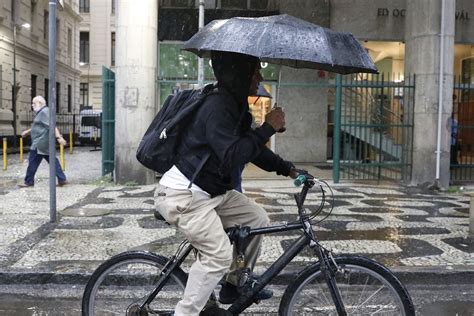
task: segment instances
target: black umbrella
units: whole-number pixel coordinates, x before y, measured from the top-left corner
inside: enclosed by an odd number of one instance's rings
[[[238,17],[222,20],[215,20],[209,23],[184,44],[183,49],[194,53],[201,57],[209,57],[211,51],[225,51],[245,54],[257,57],[262,61],[298,68],[314,68],[344,74],[362,72],[377,73],[376,67],[365,49],[352,34],[337,32],[331,30],[288,15],[279,15],[256,18],[248,18]]]

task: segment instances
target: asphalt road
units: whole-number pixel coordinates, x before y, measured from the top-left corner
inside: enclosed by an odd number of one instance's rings
[[[58,285],[33,286],[12,286],[2,287],[0,297],[0,315],[28,316],[33,315],[80,315],[80,298],[82,291],[82,286]],[[417,315],[425,316],[474,316],[474,287],[470,284],[454,284],[450,285],[440,284],[427,284],[411,284],[407,286],[416,306]],[[272,299],[250,307],[247,315],[277,315],[279,300],[284,290],[284,286],[272,286],[276,296]]]

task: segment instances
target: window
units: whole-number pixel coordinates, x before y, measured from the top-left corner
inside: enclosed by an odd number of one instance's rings
[[[247,9],[247,0],[221,0],[221,8],[240,9]]]
[[[33,74],[31,76],[31,97],[30,101],[34,100],[33,99],[37,94],[37,76]]]
[[[48,104],[49,92],[49,79],[46,79],[45,77],[44,84],[44,97],[45,99],[47,104]]]
[[[111,35],[111,66],[115,66],[115,32],[112,32]]]
[[[72,32],[71,28],[68,28],[67,47],[67,51],[68,59],[69,57],[72,62]]]
[[[56,113],[59,113],[60,105],[60,83],[58,82],[56,82]]]
[[[17,1],[11,1],[11,19],[12,23],[16,23],[17,19],[16,20],[17,12],[16,14],[17,8]]]
[[[89,13],[90,11],[90,9],[89,0],[80,0],[79,3],[79,9],[80,13]]]
[[[88,87],[88,83],[80,83],[80,108],[82,109],[87,106],[88,106],[89,91]]]
[[[89,63],[89,32],[80,32],[80,62]]]
[[[250,10],[267,10],[268,8],[268,0],[252,0],[250,3]]]
[[[61,38],[60,21],[59,19],[56,19],[56,46],[58,49],[62,46],[60,42]]]
[[[72,88],[70,84],[68,84],[67,91],[67,109],[68,113],[71,113],[72,111]]]
[[[114,15],[115,13],[115,0],[111,0],[111,14]]]
[[[43,25],[43,36],[46,41],[48,39],[49,27],[49,14],[47,10],[44,10]]]
[[[195,1],[193,0],[160,0],[160,4],[159,2],[160,7],[165,7],[184,8],[191,8],[195,7]]]
[[[37,0],[30,0],[30,24],[32,29],[33,29],[35,25],[36,9]]]
[[[101,128],[101,119],[100,115],[95,115],[93,116],[83,116],[81,119],[81,126],[91,126],[99,128]]]

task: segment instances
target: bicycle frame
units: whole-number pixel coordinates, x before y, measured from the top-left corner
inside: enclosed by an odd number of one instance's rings
[[[332,257],[319,245],[311,227],[311,222],[305,215],[303,205],[308,191],[313,185],[309,181],[305,181],[304,186],[300,194],[295,194],[295,198],[298,208],[298,212],[301,219],[301,223],[296,223],[249,229],[247,237],[263,235],[294,230],[299,229],[303,229],[303,234],[295,241],[290,246],[261,276],[253,282],[245,284],[242,289],[242,295],[227,309],[234,314],[239,314],[255,302],[254,296],[259,292],[277,276],[293,259],[296,255],[302,251],[305,246],[309,246],[314,249],[321,265],[321,271],[323,272],[337,310],[339,315],[346,315],[345,309],[334,279],[334,266],[330,261]],[[149,305],[154,299],[163,286],[168,280],[173,270],[181,265],[194,248],[189,242],[185,248],[177,252],[168,262],[163,268],[162,275],[155,289],[142,304],[141,309]]]

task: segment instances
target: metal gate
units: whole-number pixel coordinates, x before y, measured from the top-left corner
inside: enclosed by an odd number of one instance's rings
[[[333,159],[333,176],[335,183],[342,179],[393,180],[410,180],[412,165],[412,149],[414,106],[414,76],[409,76],[377,75],[358,74],[360,75],[336,76],[335,97]]]
[[[451,145],[450,166],[451,182],[456,183],[474,180],[474,85],[471,81],[474,76],[470,74],[454,78],[453,105],[453,115],[451,121]]]
[[[102,150],[102,176],[113,173],[114,167],[114,154],[115,136],[114,132],[115,122],[115,73],[104,66],[102,69],[102,136],[101,140]]]

